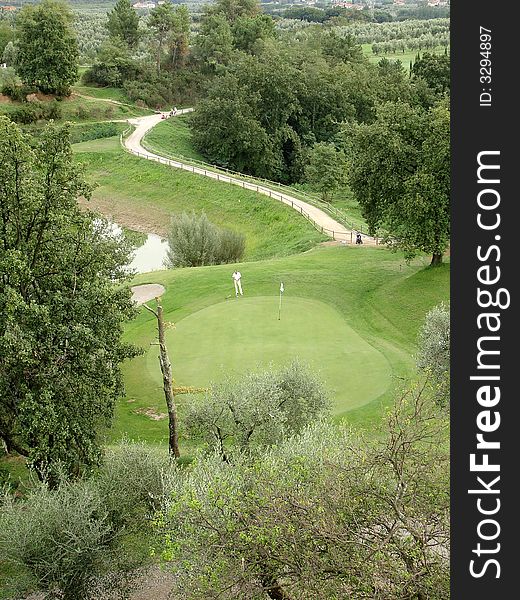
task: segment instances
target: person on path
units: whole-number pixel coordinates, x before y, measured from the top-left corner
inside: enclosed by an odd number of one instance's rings
[[[241,274],[239,271],[235,270],[232,275],[232,277],[234,281],[234,284],[236,296],[237,298],[240,292],[241,297],[243,294],[241,282]]]

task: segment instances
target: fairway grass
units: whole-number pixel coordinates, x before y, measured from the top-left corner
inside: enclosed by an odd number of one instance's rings
[[[303,254],[240,265],[245,296],[235,300],[231,275],[236,265],[228,265],[159,271],[134,277],[131,284],[158,283],[167,288],[162,300],[166,320],[176,325],[168,331],[168,342],[176,385],[206,386],[211,382],[271,363],[278,366],[298,357],[316,369],[325,381],[330,393],[335,417],[369,429],[380,424],[382,412],[392,401],[403,382],[416,376],[414,356],[418,331],[428,310],[440,302],[449,300],[449,263],[431,269],[425,256],[408,265],[401,255],[379,247],[318,247]],[[127,326],[125,339],[143,348],[144,354],[125,364],[123,368],[127,395],[118,403],[115,424],[107,435],[107,443],[115,443],[124,436],[158,444],[167,444],[167,419],[155,420],[142,412],[166,413],[157,355],[155,318],[143,308],[137,318]],[[192,395],[177,396],[181,426],[181,444],[186,448],[186,441],[182,439],[182,417]],[[278,323],[278,292],[281,280],[285,287],[281,319]]]

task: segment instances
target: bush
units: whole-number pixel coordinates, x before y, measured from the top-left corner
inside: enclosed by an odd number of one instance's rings
[[[418,342],[419,349],[417,359],[417,366],[430,376],[437,402],[442,405],[448,404],[450,396],[450,309],[442,303],[428,312],[423,325],[419,333]]]
[[[21,502],[7,497],[0,509],[0,553],[2,560],[14,567],[12,586],[20,588],[21,582],[30,589],[47,592],[48,596],[65,600],[80,600],[104,598],[106,592],[123,591],[134,576],[138,567],[148,560],[148,550],[153,531],[148,525],[154,509],[164,500],[171,485],[167,455],[162,459],[145,445],[124,443],[117,448],[108,451],[103,464],[97,473],[89,479],[62,483],[58,489],[52,490],[43,485],[35,486]],[[125,542],[136,531],[140,538],[130,544]]]
[[[194,212],[190,214],[184,213],[173,217],[168,238],[169,247],[166,262],[168,267],[188,267],[237,262],[242,258],[245,247],[245,239],[243,235],[228,230],[220,229],[210,222],[204,212],[199,217]]]
[[[258,373],[251,372],[236,380],[231,379],[214,387],[209,395],[202,401],[191,406],[186,418],[186,432],[193,437],[202,437],[210,449],[220,455],[224,460],[229,461],[231,455],[270,446],[299,431],[305,426],[315,420],[326,411],[328,404],[328,395],[321,382],[306,366],[295,360],[289,365],[277,371],[271,369]]]
[[[241,233],[226,229],[221,229],[219,233],[219,238],[215,261],[218,264],[237,262],[241,260],[245,251],[245,236]]]
[[[71,128],[71,143],[73,144],[98,139],[116,136],[120,130],[117,123],[109,122],[104,123],[96,123],[84,125],[78,125]]]
[[[1,93],[7,96],[12,100],[16,102],[26,102],[26,99],[29,94],[35,93],[35,88],[30,87],[26,85],[22,85],[18,84],[15,77],[6,79],[2,86]]]
[[[61,107],[55,99],[54,101],[46,103],[37,101],[25,103],[10,113],[11,120],[17,123],[26,125],[34,123],[41,120],[59,120],[61,117]]]
[[[200,457],[192,467],[179,475],[162,519],[165,558],[176,576],[176,593],[185,600],[291,598],[305,600],[353,599],[400,600],[415,598],[447,600],[449,596],[449,457],[445,422],[419,389],[398,400],[379,435],[364,438],[345,427],[323,422],[314,423],[297,435],[265,450],[261,455],[241,455],[230,466],[215,455]]]

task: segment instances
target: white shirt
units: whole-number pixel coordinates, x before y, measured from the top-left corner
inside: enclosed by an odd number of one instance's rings
[[[239,281],[241,278],[241,273],[239,272],[234,272],[232,276],[235,281]]]

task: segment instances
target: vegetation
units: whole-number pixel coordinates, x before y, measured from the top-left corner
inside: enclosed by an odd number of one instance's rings
[[[48,596],[74,600],[96,599],[108,592],[123,591],[135,580],[137,568],[149,560],[146,544],[153,540],[149,525],[151,514],[160,506],[169,487],[167,462],[147,446],[123,443],[115,450],[107,450],[102,466],[93,478],[72,482],[62,482],[58,490],[50,490],[46,485],[34,485],[26,494],[23,501],[5,498],[0,510],[0,548],[2,556],[15,570],[7,585],[13,595],[25,594],[32,589],[46,592]],[[145,539],[144,543],[130,545],[127,541],[137,534]]]
[[[211,223],[204,212],[198,217],[194,212],[190,214],[184,213],[173,217],[168,237],[169,248],[167,256],[167,263],[169,267],[189,267],[236,262],[240,261],[244,253],[245,247],[245,238],[243,234],[225,229],[220,229]]]
[[[450,116],[448,103],[444,99],[427,113],[402,104],[388,103],[380,107],[375,123],[346,126],[345,137],[349,150],[349,180],[371,229],[381,226],[389,233],[388,241],[392,246],[404,249],[409,258],[419,251],[432,253],[432,265],[439,264],[449,243],[450,223]]]
[[[218,455],[226,462],[234,461],[235,456],[277,444],[285,438],[297,433],[324,414],[327,403],[327,391],[310,370],[298,361],[294,361],[277,372],[270,369],[260,373],[247,373],[239,380],[229,380],[216,385],[205,399],[190,408],[186,418],[187,434],[205,440],[210,452]]]
[[[120,239],[109,236],[106,223],[92,214],[80,211],[76,202],[79,196],[89,197],[91,189],[73,162],[67,128],[48,128],[34,144],[3,117],[0,121],[0,181],[2,212],[0,260],[3,274],[1,291],[0,392],[2,399],[0,418],[0,435],[7,448],[26,456],[41,478],[56,484],[58,471],[63,470],[69,477],[98,462],[101,452],[98,436],[99,425],[110,423],[115,400],[122,394],[120,363],[136,354],[132,347],[121,342],[122,324],[134,315],[128,290],[114,288],[113,281],[124,281],[129,249]]]
[[[441,406],[449,405],[450,391],[450,308],[442,303],[429,310],[419,334],[417,363],[418,367],[429,374],[431,384],[433,385],[435,398]]]
[[[51,0],[42,0],[41,4],[26,6],[20,13],[17,19],[17,24],[19,35],[17,42],[16,68],[23,82],[47,94],[55,94],[59,96],[68,96],[72,85],[76,82],[78,74],[78,51],[76,38],[71,25],[72,16],[64,4]]]
[[[448,426],[449,370],[449,264],[439,264],[449,241],[449,91],[448,21],[431,7],[349,10],[338,7],[261,5],[255,0],[219,0],[206,7],[165,3],[137,12],[129,0],[70,0],[76,17],[52,0],[0,17],[0,52],[10,67],[0,71],[2,95],[0,126],[0,439],[0,598],[21,598],[36,592],[51,599],[129,597],[138,577],[154,572],[153,563],[164,562],[174,596],[191,599],[311,600],[349,598],[446,600],[449,596]],[[117,136],[129,125],[117,121],[172,105],[196,107],[189,117],[164,120],[146,136],[146,146],[158,153],[173,153],[295,185],[364,217],[392,248],[331,243],[290,207],[251,191],[133,156],[122,149]],[[40,7],[48,8],[48,55],[71,52],[47,82],[22,76],[28,43],[22,26],[34,25]],[[127,279],[125,264],[147,235],[134,230],[169,236],[171,268]],[[128,287],[142,283],[163,284],[162,298],[137,310]],[[231,273],[240,260],[244,295],[234,296]],[[78,56],[91,63],[76,81]],[[111,224],[95,210],[119,224],[125,233],[116,235]],[[45,126],[47,120],[75,123]]]
[[[271,449],[265,448],[230,465],[217,455],[198,460],[192,469],[175,480],[173,492],[158,523],[164,532],[163,558],[177,575],[174,590],[188,599],[222,598],[231,599],[242,593],[253,599],[279,599],[369,597],[383,600],[403,598],[449,598],[449,512],[448,453],[444,441],[446,422],[419,390],[410,391],[397,401],[385,424],[385,432],[379,440],[361,438],[355,432],[325,423],[318,423]]]

